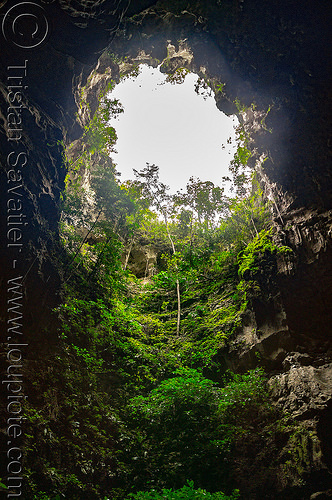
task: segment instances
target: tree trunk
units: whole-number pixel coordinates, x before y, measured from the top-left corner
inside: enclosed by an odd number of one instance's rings
[[[192,254],[193,240],[193,214],[191,211],[190,228],[190,245],[189,256],[191,267],[193,264]]]
[[[176,278],[177,296],[177,306],[178,304],[177,311],[177,326],[176,335],[179,336],[180,332],[180,328],[181,308],[181,304],[180,287],[178,277]],[[164,214],[165,225],[166,227],[166,231],[172,247],[173,255],[175,254],[175,248],[174,243],[170,234],[168,226],[168,221],[166,215]]]
[[[181,302],[180,291],[180,287],[178,278],[176,279],[177,291],[178,310],[177,313],[177,336],[181,335],[180,334],[180,327],[181,309]]]
[[[126,256],[124,265],[123,270],[125,271],[127,267],[130,256],[130,255],[132,248],[134,240],[134,237],[132,237],[129,248],[128,252]]]

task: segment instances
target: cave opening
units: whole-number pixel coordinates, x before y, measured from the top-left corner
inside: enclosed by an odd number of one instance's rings
[[[330,496],[317,489],[330,488],[331,434],[328,430],[330,410],[329,399],[315,399],[318,391],[330,389],[331,247],[331,214],[318,211],[331,206],[331,171],[327,161],[331,144],[328,127],[331,93],[326,84],[329,65],[325,50],[324,23],[327,1],[317,31],[315,9],[294,9],[289,3],[219,2],[190,2],[193,9],[182,11],[183,2],[159,2],[159,9],[149,9],[133,17],[133,10],[141,8],[141,2],[130,4],[131,19],[113,41],[111,50],[120,55],[118,61],[107,50],[97,63],[97,53],[108,41],[110,21],[105,14],[105,37],[86,20],[74,18],[75,29],[42,51],[29,56],[29,95],[31,110],[24,123],[26,133],[21,144],[29,151],[29,162],[24,170],[26,214],[31,219],[21,260],[8,259],[9,273],[27,271],[24,339],[30,343],[24,371],[28,392],[25,452],[29,466],[26,482],[30,497],[40,494],[46,499],[61,496],[87,498],[119,497],[127,486],[146,489],[144,472],[152,473],[152,486],[181,487],[189,476],[195,478],[195,485],[212,489],[230,487],[222,473],[227,467],[244,497],[299,498]],[[63,271],[59,267],[58,235],[55,229],[64,172],[60,143],[69,145],[68,158],[86,188],[93,168],[84,170],[83,157],[111,170],[113,164],[81,139],[96,111],[98,96],[112,79],[119,85],[120,76],[141,62],[162,65],[167,75],[175,76],[182,69],[194,72],[215,91],[217,108],[229,115],[237,114],[243,130],[249,133],[250,167],[258,169],[262,186],[273,207],[277,243],[292,246],[295,259],[279,260],[277,295],[251,308],[243,337],[239,323],[234,330],[236,341],[217,355],[227,361],[248,359],[255,365],[279,370],[288,351],[292,356],[283,367],[286,384],[280,386],[278,405],[289,403],[299,425],[286,419],[284,428],[275,416],[270,428],[262,427],[267,417],[267,406],[258,421],[258,412],[249,410],[248,433],[239,432],[238,455],[219,455],[223,441],[203,437],[198,451],[216,445],[216,455],[189,454],[195,458],[195,475],[175,469],[190,462],[160,452],[161,439],[155,439],[156,455],[141,447],[141,435],[137,434],[137,444],[118,417],[118,403],[141,391],[146,394],[157,381],[165,379],[177,363],[163,347],[166,338],[159,335],[159,319],[170,327],[174,317],[169,299],[151,293],[151,304],[159,310],[144,323],[144,335],[140,337],[141,317],[130,313],[117,277],[121,266],[119,242],[112,235],[116,228],[130,248],[132,234],[121,225],[118,209],[111,196],[107,211],[111,222],[104,236],[95,231],[99,221],[101,231],[106,222],[88,211],[90,195],[83,202],[81,231],[72,231],[72,245]],[[183,301],[185,333],[202,323],[206,328],[197,331],[197,342],[203,341],[208,328],[214,328],[223,297],[218,297],[220,277],[212,273],[211,286],[216,295],[208,304],[195,304],[194,294]],[[57,309],[64,327],[59,335],[51,308],[60,301],[59,290],[63,280],[72,289],[70,298]],[[193,351],[184,336],[183,355],[194,368],[205,361],[200,350]],[[219,428],[194,416],[199,425],[176,453],[181,453],[201,431]],[[159,255],[143,255],[142,278],[156,259],[159,270],[163,266]],[[46,78],[32,66],[48,68],[53,54],[54,70]],[[215,364],[203,368],[213,380],[221,380]],[[244,414],[252,393],[248,393],[239,413],[240,424]],[[171,482],[160,473],[174,462]],[[72,207],[76,210],[81,191],[76,183]],[[259,348],[271,332],[271,351]],[[280,347],[280,354],[273,365],[265,360]],[[111,293],[118,284],[119,301],[111,303]],[[314,374],[307,390],[302,374]],[[214,272],[224,265],[222,258],[213,261]],[[184,433],[171,428],[176,444]],[[5,65],[14,63],[4,45]],[[237,300],[245,288],[233,290],[232,300]],[[157,345],[143,342],[156,333]],[[303,397],[309,401],[307,409],[301,410]],[[5,177],[2,198],[7,202]],[[214,337],[223,342],[222,329]],[[1,316],[4,328],[8,313]],[[66,9],[75,11],[75,2]],[[190,30],[188,43],[182,42]]]
[[[76,245],[79,250],[73,250],[74,260],[87,243],[93,245],[101,238],[90,236],[95,224],[105,217],[112,219],[115,228],[124,216],[117,207],[118,202],[114,194],[118,188],[127,190],[135,180],[133,169],[142,172],[145,165],[158,165],[160,181],[170,188],[171,194],[189,195],[188,186],[194,190],[209,192],[209,203],[220,207],[211,218],[212,225],[226,214],[232,198],[248,196],[252,188],[252,173],[257,172],[264,191],[264,165],[269,162],[269,153],[265,147],[264,137],[274,135],[268,121],[273,107],[267,95],[261,96],[242,82],[238,75],[231,71],[221,51],[216,50],[211,40],[205,37],[199,40],[192,38],[176,39],[157,34],[158,42],[152,39],[144,47],[137,40],[126,45],[127,39],[103,51],[95,69],[80,82],[76,91],[77,117],[84,131],[82,137],[67,146],[68,173],[66,186],[73,185],[68,198],[69,205],[80,202],[85,209],[68,219],[72,223],[80,219]],[[214,185],[224,195],[217,205],[212,201]],[[125,269],[132,256],[131,240],[125,234],[129,251],[124,263]],[[142,278],[147,276],[149,266],[145,265],[135,275]],[[270,191],[265,191],[265,198],[273,197]],[[104,208],[96,207],[103,200]],[[117,189],[111,184],[115,181]],[[96,185],[99,191],[96,197]]]
[[[234,157],[236,146],[236,127],[240,124],[236,115],[228,116],[216,107],[215,92],[202,84],[198,75],[183,68],[179,68],[174,75],[166,75],[160,71],[160,65],[156,68],[146,65],[140,65],[136,76],[123,79],[107,96],[111,99],[118,99],[123,106],[124,112],[110,120],[110,125],[114,126],[117,136],[115,151],[111,155],[121,176],[121,182],[129,179],[134,180],[133,168],[140,171],[147,163],[159,165],[160,171],[160,179],[169,186],[172,192],[185,188],[190,177],[199,178],[203,181],[210,181],[217,185],[222,185],[222,178],[230,175],[229,164]],[[225,191],[230,192],[225,184]]]
[[[98,106],[98,95],[106,95],[108,99],[118,99],[123,105],[124,113],[117,114],[109,123],[116,131],[117,139],[111,158],[119,174],[119,182],[134,178],[133,169],[140,170],[147,164],[155,164],[160,167],[160,178],[174,192],[185,188],[190,177],[213,182],[216,186],[222,185],[227,196],[234,194],[234,176],[230,175],[229,167],[239,146],[247,157],[240,160],[241,166],[237,171],[235,177],[245,176],[248,182],[252,170],[257,170],[264,189],[266,184],[264,170],[271,163],[269,146],[273,140],[273,130],[268,120],[275,115],[275,107],[270,95],[253,88],[231,69],[223,53],[216,48],[212,40],[206,35],[197,36],[186,32],[187,37],[178,38],[179,34],[157,32],[152,36],[143,36],[138,40],[128,32],[124,38],[120,37],[99,59],[96,72],[80,83],[75,99],[79,105],[78,115],[81,126],[86,127]],[[271,192],[265,192],[268,197],[272,196]]]

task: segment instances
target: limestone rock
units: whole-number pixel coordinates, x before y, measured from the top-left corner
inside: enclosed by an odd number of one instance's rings
[[[312,417],[316,414],[325,410],[329,407],[332,397],[332,363],[327,364],[317,368],[310,366],[302,366],[301,362],[307,363],[309,358],[298,353],[294,353],[286,358],[287,364],[291,363],[288,371],[272,377],[269,382],[273,396],[277,404],[285,410],[290,412],[294,417],[303,419]]]

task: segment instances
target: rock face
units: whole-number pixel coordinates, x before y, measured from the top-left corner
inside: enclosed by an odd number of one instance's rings
[[[329,363],[316,368],[311,365],[312,360],[308,354],[303,354],[296,352],[290,352],[283,361],[283,365],[286,371],[271,378],[270,383],[273,391],[273,395],[277,402],[277,404],[282,406],[284,410],[291,412],[295,418],[307,418],[316,414],[327,410],[331,406],[332,388],[332,364]]]
[[[1,105],[0,123],[1,177],[1,243],[0,262],[2,271],[1,312],[2,331],[6,333],[8,320],[7,293],[9,279],[25,280],[22,307],[24,322],[24,339],[31,347],[27,355],[36,358],[36,353],[48,348],[44,340],[46,328],[51,342],[54,329],[50,312],[59,300],[58,292],[62,281],[56,267],[60,192],[64,186],[63,143],[67,145],[80,137],[88,116],[96,107],[96,93],[111,77],[116,79],[121,68],[106,54],[98,58],[109,43],[111,52],[129,59],[129,65],[141,61],[157,64],[162,61],[165,71],[186,67],[211,80],[226,84],[216,95],[217,107],[229,114],[236,111],[233,101],[237,98],[247,105],[255,103],[256,111],[242,114],[241,118],[251,137],[252,162],[259,166],[260,180],[275,209],[275,222],[279,241],[293,248],[293,258],[279,260],[279,275],[266,300],[254,300],[243,329],[232,344],[227,363],[234,369],[243,371],[261,364],[271,373],[271,385],[276,402],[313,429],[316,437],[308,448],[307,475],[312,477],[310,492],[304,492],[302,498],[331,498],[332,449],[330,428],[332,376],[331,352],[332,296],[332,264],[331,71],[331,5],[329,1],[313,2],[263,2],[259,0],[208,2],[189,2],[185,9],[181,2],[144,0],[128,2],[97,1],[59,1],[42,3],[51,28],[45,43],[33,49],[20,48],[9,39],[2,44],[0,77]],[[22,247],[7,247],[11,237],[8,215],[9,199],[22,200],[22,208],[17,210],[29,221],[22,231]],[[157,257],[156,250],[136,247],[132,252],[132,265],[141,276],[151,273]],[[15,99],[9,87],[13,77],[20,77],[24,84]],[[22,119],[22,131],[12,140],[11,123]],[[87,106],[79,110],[77,102],[84,86]],[[12,6],[13,2],[0,2],[3,15]],[[9,110],[9,104],[21,102],[24,109]],[[16,173],[21,166],[23,183]],[[318,490],[313,489],[317,476],[319,480]]]
[[[169,250],[166,245],[161,242],[159,243],[152,244],[143,240],[135,243],[131,248],[126,250],[126,252],[131,251],[128,257],[127,268],[138,278],[148,278],[152,276],[157,272],[157,268],[159,267],[161,255]]]
[[[50,309],[58,302],[60,279],[56,270],[56,261],[52,257],[57,251],[57,228],[59,217],[59,201],[66,173],[63,158],[63,145],[67,145],[82,135],[85,120],[77,106],[76,92],[86,84],[91,71],[98,67],[92,85],[94,97],[86,96],[92,113],[96,107],[96,91],[100,90],[98,76],[104,67],[102,59],[98,64],[98,58],[113,37],[121,17],[128,8],[126,2],[106,1],[96,2],[50,2],[35,11],[22,14],[36,16],[38,21],[46,17],[49,25],[46,41],[33,48],[19,48],[8,24],[7,43],[2,43],[0,76],[1,106],[1,135],[0,139],[1,161],[1,213],[5,214],[0,221],[1,241],[0,262],[3,275],[2,285],[6,291],[7,280],[19,276],[25,277],[28,302],[24,307],[27,335],[36,339],[35,332],[48,325]],[[15,247],[8,247],[8,201],[15,189],[22,201],[22,213],[28,223],[22,232],[22,246],[15,254]],[[127,11],[134,15],[154,2],[139,1]],[[5,293],[1,293],[1,318],[4,323],[7,309]],[[13,2],[1,2],[3,16],[12,6]],[[16,95],[11,88],[15,82],[20,82]],[[21,170],[22,183],[19,174],[7,174],[14,169]],[[29,46],[28,33],[21,44]],[[45,283],[47,279],[48,292],[45,299]],[[21,15],[21,10],[13,10],[14,14]],[[13,271],[13,257],[16,263]],[[12,175],[11,184],[8,175]]]

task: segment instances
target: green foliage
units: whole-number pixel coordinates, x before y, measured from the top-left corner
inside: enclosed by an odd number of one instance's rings
[[[127,497],[136,500],[200,500],[203,498],[207,500],[235,500],[241,497],[240,496],[238,490],[236,490],[230,495],[226,495],[221,492],[210,493],[203,489],[194,489],[194,481],[187,481],[188,484],[182,487],[180,490],[164,489],[159,493],[157,491],[143,492],[139,492],[135,494],[131,494]]]
[[[102,210],[107,223],[110,222],[119,224],[123,224],[126,220],[134,211],[136,207],[134,202],[132,201],[128,192],[119,185],[115,177],[114,168],[106,168],[109,167],[101,162],[95,166],[91,180],[91,186],[94,192],[95,198],[95,206],[96,210]]]
[[[237,110],[241,113],[242,113],[246,112],[248,108],[247,107],[247,106],[242,103],[241,102],[237,97],[234,101],[234,103],[236,106]]]
[[[1,479],[0,481],[0,488],[3,489],[8,489],[8,488],[5,484],[1,482]]]
[[[223,83],[216,83],[215,82],[214,89],[216,93],[218,92],[223,93],[224,91],[225,84]]]
[[[168,484],[178,488],[185,480],[186,475],[190,473],[202,481],[202,475],[207,474],[209,469],[220,454],[219,448],[210,442],[215,436],[215,421],[214,416],[217,408],[216,391],[213,383],[194,370],[182,368],[174,372],[174,376],[170,379],[164,381],[146,397],[141,396],[132,399],[128,407],[130,421],[143,432],[142,439],[137,442],[136,449],[137,460],[136,465],[144,470],[144,477],[151,483],[159,487]],[[148,463],[144,457],[149,457]]]
[[[48,494],[40,492],[39,491],[37,495],[34,495],[33,500],[61,500],[60,494],[50,498],[50,496]]]
[[[171,378],[164,380],[146,396],[140,396],[131,399],[128,406],[129,421],[133,429],[139,429],[136,445],[133,450],[135,457],[135,470],[140,472],[147,483],[159,488],[167,484],[175,488],[180,487],[186,475],[192,474],[198,483],[214,490],[227,487],[227,465],[234,440],[238,434],[247,432],[251,425],[259,420],[260,408],[267,403],[266,380],[261,370],[255,370],[244,375],[233,376],[229,374],[225,387],[221,389],[217,384],[206,378],[199,371],[184,367],[176,370]],[[222,471],[217,464],[224,463]]]
[[[166,78],[166,82],[173,84],[181,84],[184,82],[185,78],[190,71],[189,69],[185,68],[177,68],[172,74],[168,74]]]
[[[109,482],[108,471],[114,469],[116,462],[114,447],[117,431],[115,412],[111,405],[111,399],[106,392],[100,397],[102,387],[100,374],[96,377],[84,360],[64,345],[62,350],[58,350],[38,367],[34,367],[34,378],[38,388],[37,394],[33,391],[33,399],[26,403],[24,412],[25,422],[24,454],[26,481],[24,498],[52,499],[58,494],[63,498],[77,500],[102,498],[101,491],[105,491]],[[95,484],[86,479],[93,473]]]
[[[230,490],[229,465],[236,437],[250,432],[249,427],[258,423],[263,411],[269,413],[264,375],[259,371],[240,376],[229,375],[222,388],[222,371],[218,358],[230,338],[241,325],[242,317],[253,295],[260,293],[260,286],[251,276],[264,262],[263,256],[275,256],[279,251],[271,239],[271,233],[265,229],[270,219],[270,210],[255,179],[251,193],[246,198],[226,200],[221,189],[208,182],[190,179],[185,195],[171,198],[156,176],[157,166],[148,166],[140,175],[140,180],[118,187],[112,169],[106,171],[103,164],[93,168],[92,182],[96,209],[102,210],[105,218],[95,224],[91,233],[101,241],[85,242],[76,258],[75,283],[68,283],[66,303],[57,310],[62,324],[61,338],[64,350],[77,366],[77,372],[65,372],[72,385],[79,369],[83,383],[88,380],[116,408],[120,419],[119,440],[116,445],[116,471],[123,490],[119,498],[127,492],[150,488],[181,488],[187,477],[193,477],[202,492],[201,488]],[[166,250],[160,259],[161,269],[144,285],[121,269],[120,259],[122,250],[120,239],[133,238],[134,234],[161,243]],[[182,301],[181,320],[181,337],[176,336],[177,285],[180,287]],[[104,377],[117,380],[112,389],[112,397],[100,382]],[[218,374],[219,384],[204,376],[202,369]],[[151,207],[157,209],[167,222],[161,222]],[[78,243],[73,240],[72,249]]]
[[[225,388],[222,389],[220,401],[218,409],[218,414],[223,421],[236,426],[238,432],[241,427],[249,426],[258,416],[261,407],[263,403],[267,403],[268,397],[266,382],[263,370],[258,368],[243,375],[229,374],[231,379],[227,384]]]
[[[254,239],[259,232],[269,227],[272,215],[271,214],[270,203],[264,198],[262,190],[257,180],[256,175],[252,175],[252,186],[250,194],[246,197],[231,199],[228,207],[229,213],[227,217],[222,221],[218,230],[219,241],[229,249],[233,247],[237,253],[245,246]]]
[[[145,168],[138,172],[137,170],[133,169],[137,179],[136,184],[142,196],[148,200],[151,206],[155,208],[159,214],[163,217],[167,224],[168,219],[172,211],[172,202],[171,197],[168,192],[170,187],[159,181],[159,167],[154,164],[151,165],[147,163]]]
[[[149,165],[137,174],[137,179],[120,185],[110,155],[116,139],[115,131],[108,126],[109,118],[123,111],[118,102],[102,97],[82,140],[82,151],[68,151],[69,172],[62,208],[61,234],[63,251],[59,260],[64,281],[62,304],[55,311],[59,326],[55,352],[51,352],[36,376],[40,396],[26,403],[26,456],[29,497],[51,498],[58,494],[73,500],[108,498],[119,500],[130,498],[202,498],[235,500],[240,494],[223,494],[234,489],[232,454],[241,440],[256,441],[259,433],[272,417],[265,377],[261,370],[253,370],[241,376],[226,372],[222,361],[228,344],[241,328],[244,315],[253,298],[266,293],[265,284],[272,284],[278,254],[290,252],[286,247],[278,247],[273,241],[270,205],[265,199],[256,177],[248,175],[249,141],[242,126],[238,128],[238,149],[231,167],[237,198],[226,198],[222,187],[191,177],[185,191],[171,197],[167,186],[159,181],[157,165]],[[154,245],[159,251],[154,275],[141,280],[130,273],[129,256],[135,244]],[[197,83],[197,91],[224,90],[217,81]],[[185,76],[186,71],[178,70],[173,77],[178,84]],[[36,442],[41,450],[42,461],[38,459]]]
[[[192,211],[195,215],[199,223],[208,228],[210,224],[215,225],[218,221],[218,216],[226,213],[227,205],[225,198],[223,196],[223,188],[216,186],[210,181],[202,181],[191,176],[187,184],[185,193],[178,192],[174,197],[175,207],[184,207]]]
[[[86,127],[83,139],[87,145],[88,151],[92,154],[98,151],[102,151],[111,152],[117,139],[116,133],[114,128],[108,125],[110,118],[115,117],[124,111],[120,102],[116,99],[110,99],[106,96],[102,96],[100,100],[99,105],[90,123]]]
[[[258,272],[264,261],[265,261],[270,257],[274,255],[290,253],[291,249],[289,247],[283,246],[279,247],[272,242],[271,235],[272,235],[271,230],[262,230],[246,247],[238,256],[239,268],[239,274],[242,278],[246,274],[254,275]]]
[[[235,191],[236,196],[242,198],[247,195],[250,188],[251,171],[248,167],[248,161],[252,155],[251,150],[249,147],[250,137],[242,122],[236,127],[236,140],[237,148],[233,158],[230,163],[229,167],[232,177],[232,181],[231,190]],[[240,114],[242,114],[246,112],[248,108],[237,99],[234,102]],[[225,177],[224,180],[230,180],[229,177]],[[254,107],[253,103],[251,106]]]
[[[210,405],[211,398],[214,399],[214,384],[209,380],[204,378],[200,373],[195,370],[187,368],[182,368],[174,371],[174,378],[168,379],[164,381],[155,389],[153,389],[148,397],[137,397],[131,400],[131,411],[135,414],[139,413],[148,420],[152,418],[154,422],[158,424],[162,423],[165,424],[165,419],[172,418],[176,411],[189,410],[194,413],[196,406],[206,405]]]

